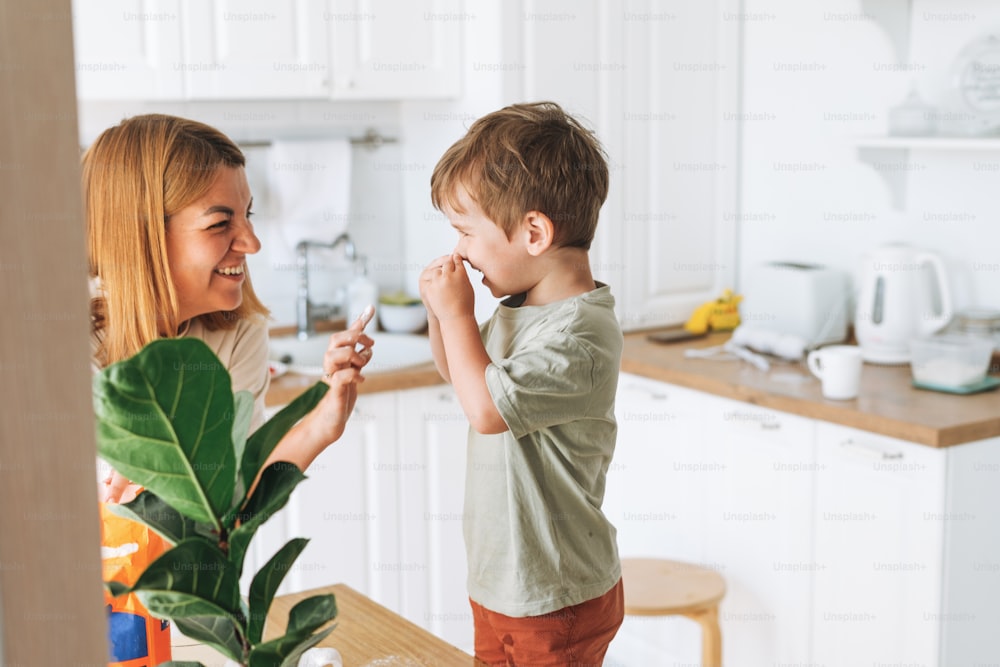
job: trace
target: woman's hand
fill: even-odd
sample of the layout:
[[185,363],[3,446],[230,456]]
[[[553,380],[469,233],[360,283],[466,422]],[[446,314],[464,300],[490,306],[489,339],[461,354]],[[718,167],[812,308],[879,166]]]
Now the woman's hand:
[[363,331],[370,317],[358,317],[347,330],[332,335],[323,362],[324,372],[323,380],[331,388],[308,417],[310,429],[319,440],[327,445],[340,437],[353,410],[357,399],[357,386],[365,379],[361,372],[371,359],[373,340]]
[[99,486],[99,499],[101,502],[113,504],[129,502],[135,498],[140,488],[138,485],[131,484],[129,480],[112,469]]

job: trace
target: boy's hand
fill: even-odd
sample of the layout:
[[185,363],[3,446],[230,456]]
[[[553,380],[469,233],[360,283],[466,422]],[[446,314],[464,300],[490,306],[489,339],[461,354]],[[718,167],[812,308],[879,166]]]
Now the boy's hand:
[[461,256],[453,253],[434,260],[422,273],[420,279],[420,288],[421,296],[430,313],[440,320],[445,320],[474,315],[475,298],[474,293]]

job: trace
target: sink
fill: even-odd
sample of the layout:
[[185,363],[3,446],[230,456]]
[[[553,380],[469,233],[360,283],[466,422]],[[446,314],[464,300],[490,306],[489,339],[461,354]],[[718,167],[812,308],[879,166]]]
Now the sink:
[[[375,341],[373,348],[373,357],[365,369],[365,373],[377,373],[394,371],[428,362],[433,360],[429,339],[420,335],[375,332],[368,335]],[[322,359],[328,345],[330,334],[316,334],[303,341],[294,336],[272,337],[270,341],[269,357],[273,360],[282,361],[288,364],[289,370],[300,374],[319,376],[323,374]]]

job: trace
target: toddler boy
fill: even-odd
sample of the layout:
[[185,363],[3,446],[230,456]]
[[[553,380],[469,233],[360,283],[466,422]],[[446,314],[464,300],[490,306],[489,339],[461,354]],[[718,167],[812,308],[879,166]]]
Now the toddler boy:
[[[460,235],[454,251],[432,262],[420,275],[421,294],[429,315],[429,331],[437,369],[453,386],[470,424],[466,481],[464,533],[468,560],[468,585],[474,620],[476,657],[492,665],[600,665],[624,615],[616,531],[602,511],[606,474],[614,452],[617,428],[613,410],[623,341],[609,287],[593,280],[588,253],[610,178],[605,157],[596,137],[553,102],[511,105],[481,118],[440,158],[431,180],[432,200]],[[482,274],[482,282],[496,298],[507,297],[481,328],[474,317],[474,294],[464,262]]]

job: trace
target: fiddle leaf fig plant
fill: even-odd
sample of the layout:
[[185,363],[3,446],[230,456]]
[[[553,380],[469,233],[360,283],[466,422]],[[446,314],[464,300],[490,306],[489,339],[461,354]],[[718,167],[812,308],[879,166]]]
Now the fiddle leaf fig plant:
[[[110,506],[114,513],[145,524],[173,546],[147,567],[131,587],[114,581],[105,584],[114,596],[134,592],[152,615],[171,620],[186,636],[211,646],[238,664],[250,667],[293,667],[303,653],[330,633],[334,627],[318,630],[337,615],[334,595],[311,596],[291,609],[285,636],[263,642],[264,621],[279,584],[309,540],[299,538],[289,541],[254,575],[246,601],[238,589],[246,552],[257,529],[283,506],[304,475],[294,464],[280,462],[262,467],[282,436],[323,397],[329,386],[319,382],[248,437],[253,401],[249,392],[232,393],[230,374],[202,340],[182,338],[153,341],[131,358],[109,366],[93,379],[99,455],[144,490],[131,502]],[[199,664],[172,662],[175,667]]]

